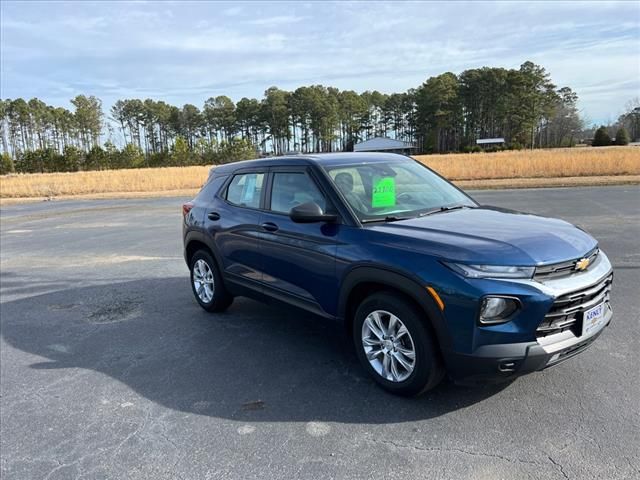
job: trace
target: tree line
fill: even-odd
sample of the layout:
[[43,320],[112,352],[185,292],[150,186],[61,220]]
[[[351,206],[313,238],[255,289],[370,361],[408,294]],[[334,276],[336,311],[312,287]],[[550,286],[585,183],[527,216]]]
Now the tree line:
[[61,152],[66,146],[74,146],[87,151],[92,147],[99,145],[103,126],[103,114],[100,100],[92,96],[79,95],[70,101],[75,108],[74,113],[64,108],[50,106],[36,98],[26,101],[21,98],[13,100],[0,100],[0,111],[1,119],[0,124],[3,153],[11,153],[14,159],[24,152],[40,149],[53,148]]
[[571,146],[577,141],[583,126],[577,107],[578,95],[569,87],[556,87],[543,67],[526,61],[517,69],[486,67],[466,70],[458,75],[449,72],[429,78],[421,85],[405,92],[386,94],[376,91],[358,92],[320,85],[302,86],[290,92],[271,86],[261,99],[243,98],[236,102],[224,95],[208,98],[200,108],[189,103],[180,107],[151,99],[124,99],[116,101],[106,116],[97,97],[80,95],[71,100],[73,111],[48,105],[38,99],[0,100],[0,123],[4,164],[13,163],[18,171],[46,171],[221,163],[268,153],[279,155],[288,151],[315,152],[350,151],[355,143],[381,135],[412,143],[422,153],[475,151],[477,139],[503,137],[507,148],[537,148]]
[[199,141],[220,142],[237,137],[247,140],[264,152],[269,151],[277,155],[293,150],[305,152],[326,152],[350,150],[355,143],[377,136],[386,136],[414,143],[421,152],[457,151],[475,146],[477,138],[504,137],[508,145],[516,147],[543,147],[571,145],[582,126],[576,106],[578,96],[568,87],[557,89],[551,82],[545,69],[527,61],[519,69],[485,68],[467,70],[459,75],[448,73],[429,78],[423,85],[402,93],[385,94],[375,91],[358,92],[319,85],[304,86],[290,92],[273,87],[266,90],[262,99],[243,98],[236,103],[224,95],[208,98],[201,109],[189,104],[179,108],[160,101],[131,99],[117,101],[110,112],[125,140],[148,153],[166,150],[176,136],[186,138],[190,147],[194,149]]

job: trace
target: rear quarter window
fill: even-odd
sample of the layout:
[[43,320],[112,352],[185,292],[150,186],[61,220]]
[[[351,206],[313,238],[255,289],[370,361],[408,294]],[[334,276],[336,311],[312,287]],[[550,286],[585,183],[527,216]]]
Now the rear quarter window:
[[203,187],[196,197],[196,200],[203,201],[211,201],[218,193],[225,182],[229,176],[225,175],[211,178]]

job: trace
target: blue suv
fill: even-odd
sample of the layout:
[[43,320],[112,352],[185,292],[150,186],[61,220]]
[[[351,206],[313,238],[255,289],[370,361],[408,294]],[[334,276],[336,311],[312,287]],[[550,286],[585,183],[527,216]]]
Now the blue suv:
[[436,386],[446,373],[456,382],[471,383],[502,380],[550,367],[584,350],[597,338],[613,317],[609,299],[613,274],[609,259],[590,235],[567,222],[481,205],[421,163],[400,155],[377,153],[343,153],[316,155],[296,155],[239,162],[216,167],[195,199],[183,206],[184,255],[191,272],[191,285],[197,302],[207,311],[220,312],[228,308],[235,296],[281,301],[344,324],[354,341],[356,352],[365,370],[384,388],[400,395],[416,395]]

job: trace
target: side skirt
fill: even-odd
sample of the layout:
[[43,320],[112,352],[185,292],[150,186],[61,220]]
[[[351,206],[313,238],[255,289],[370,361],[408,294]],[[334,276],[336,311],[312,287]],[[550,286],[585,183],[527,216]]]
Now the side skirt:
[[261,283],[232,274],[227,273],[224,277],[225,285],[232,295],[237,296],[244,296],[266,303],[277,303],[289,305],[328,319],[337,320],[337,318],[324,311],[317,302],[310,301]]

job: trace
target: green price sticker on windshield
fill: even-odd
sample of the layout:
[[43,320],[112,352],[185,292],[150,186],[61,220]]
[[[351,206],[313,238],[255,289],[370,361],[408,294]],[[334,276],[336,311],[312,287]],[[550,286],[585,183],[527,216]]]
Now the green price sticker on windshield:
[[372,193],[372,207],[375,208],[390,207],[395,206],[396,202],[395,177],[379,177],[374,179]]

